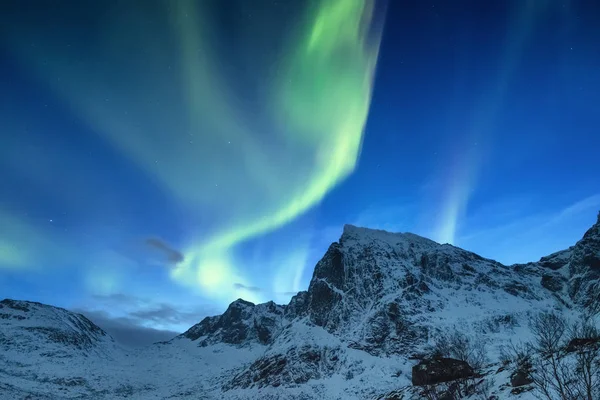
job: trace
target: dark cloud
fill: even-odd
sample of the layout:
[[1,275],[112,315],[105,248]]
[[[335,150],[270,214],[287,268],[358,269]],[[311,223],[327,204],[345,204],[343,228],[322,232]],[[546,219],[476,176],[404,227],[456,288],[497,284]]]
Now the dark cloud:
[[161,330],[145,327],[140,325],[138,320],[125,317],[113,318],[105,311],[74,310],[84,315],[97,325],[103,329],[115,339],[119,343],[128,347],[143,347],[157,342],[170,340],[181,333],[179,332],[165,330]]
[[263,289],[262,289],[258,287],[245,285],[240,283],[234,283],[233,286],[236,289],[243,289],[256,293],[263,292]]
[[122,304],[136,305],[143,301],[142,299],[134,296],[131,296],[119,293],[116,293],[108,295],[94,295],[92,296],[95,300],[105,302],[105,301],[114,302]]
[[172,306],[164,303],[160,303],[150,308],[129,313],[130,318],[140,321],[150,321],[161,324],[188,324],[193,321],[190,325],[199,322],[204,315],[200,310],[184,311],[179,311]]
[[184,260],[183,254],[179,251],[173,248],[162,240],[157,238],[149,238],[145,240],[145,244],[148,246],[158,250],[164,254],[169,262],[176,264]]
[[[117,341],[123,345],[137,347],[147,345],[159,341],[169,340],[182,332],[149,328],[145,325],[166,326],[179,326],[190,327],[202,320],[205,316],[217,314],[217,310],[210,306],[198,306],[191,309],[181,309],[173,305],[165,303],[157,303],[145,298],[117,293],[109,295],[100,295],[92,296],[97,306],[93,309],[79,309],[75,311],[83,314],[110,334]],[[110,316],[109,310],[118,310],[125,315],[118,317]]]

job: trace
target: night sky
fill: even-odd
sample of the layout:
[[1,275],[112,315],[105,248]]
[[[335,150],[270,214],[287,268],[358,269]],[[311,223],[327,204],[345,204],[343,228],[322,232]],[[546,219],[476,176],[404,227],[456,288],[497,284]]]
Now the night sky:
[[135,329],[160,336],[159,330],[182,331],[206,315],[220,313],[235,298],[286,303],[294,292],[306,289],[316,262],[332,242],[337,240],[345,223],[400,232],[412,232],[461,247],[507,264],[531,261],[574,244],[594,221],[600,206],[600,4],[593,1],[394,1],[372,3],[355,0],[287,1],[8,1],[0,2],[0,297],[33,300],[83,311],[99,323],[126,333]]

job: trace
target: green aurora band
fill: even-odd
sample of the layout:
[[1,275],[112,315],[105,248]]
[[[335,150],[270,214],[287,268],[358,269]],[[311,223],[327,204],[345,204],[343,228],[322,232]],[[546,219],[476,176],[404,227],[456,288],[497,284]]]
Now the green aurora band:
[[[306,8],[285,26],[285,33],[272,28],[267,36],[250,37],[244,47],[268,48],[271,43],[252,43],[272,37],[282,38],[277,49],[244,60],[248,68],[258,70],[256,87],[262,88],[256,110],[248,110],[236,81],[218,49],[219,34],[206,1],[179,0],[165,3],[169,8],[162,26],[144,26],[144,9],[131,9],[132,19],[124,12],[103,15],[102,30],[96,41],[67,49],[62,44],[68,41],[61,34],[32,37],[28,31],[12,32],[14,53],[96,132],[136,165],[183,209],[192,225],[197,225],[197,235],[183,244],[185,259],[170,271],[172,279],[216,298],[246,297],[252,300],[252,294],[233,288],[232,282],[253,285],[235,266],[235,248],[240,243],[273,231],[292,221],[320,202],[331,190],[354,170],[359,156],[369,109],[382,26],[374,21],[374,1],[324,0],[306,2]],[[44,174],[41,166],[19,165],[33,179]],[[272,20],[249,21],[249,29],[269,29]],[[212,218],[208,228],[200,223],[207,214]],[[70,57],[78,52],[78,63],[71,62]],[[4,249],[5,258],[17,258]],[[94,184],[94,176],[88,176],[90,186]],[[85,205],[100,209],[102,204]],[[73,175],[78,168],[73,160]],[[35,40],[37,47],[28,46]]]
[[[374,4],[360,1],[328,0],[319,2],[315,9],[310,8],[298,42],[290,44],[293,53],[287,65],[287,71],[274,93],[276,114],[282,129],[278,129],[295,148],[301,147],[310,151],[313,162],[309,171],[300,182],[279,192],[277,202],[255,218],[243,224],[229,228],[198,247],[187,251],[188,256],[197,252],[188,263],[184,263],[172,273],[174,277],[183,277],[191,270],[197,270],[197,280],[208,290],[214,289],[215,294],[234,279],[227,254],[230,248],[241,241],[273,230],[291,221],[316,204],[338,183],[353,171],[359,156],[365,124],[367,119],[380,38],[367,38]],[[277,165],[270,165],[271,169],[277,169]]]

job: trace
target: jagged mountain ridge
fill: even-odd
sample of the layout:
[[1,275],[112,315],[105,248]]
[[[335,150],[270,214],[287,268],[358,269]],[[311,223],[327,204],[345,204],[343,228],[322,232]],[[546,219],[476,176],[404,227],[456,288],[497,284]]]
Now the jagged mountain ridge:
[[[496,261],[483,258],[476,254],[447,244],[443,245],[413,234],[398,234],[346,225],[339,243],[333,243],[316,266],[308,291],[299,292],[286,307],[270,303],[255,305],[240,299],[234,302],[222,316],[208,317],[182,335],[192,340],[202,337],[201,344],[216,340],[239,345],[242,337],[251,340],[257,337],[262,344],[269,344],[287,322],[299,317],[308,317],[310,322],[331,332],[354,330],[346,324],[352,320],[353,310],[373,309],[373,298],[381,305],[386,303],[374,319],[381,319],[385,308],[390,321],[400,330],[401,318],[433,311],[437,305],[443,307],[439,297],[431,296],[432,288],[459,289],[482,292],[497,290],[530,300],[540,300],[541,296],[529,288],[536,287],[547,291],[562,303],[572,307],[576,305],[588,307],[598,299],[600,270],[600,224],[596,223],[574,247],[541,258],[539,262],[506,266]],[[400,304],[409,301],[412,310],[400,310]],[[374,340],[385,332],[371,332]],[[241,326],[247,327],[247,334]]]
[[[437,332],[456,327],[485,335],[496,344],[519,335],[526,329],[524,322],[531,312],[558,306],[575,311],[594,308],[600,301],[600,214],[599,219],[573,247],[543,258],[538,262],[509,267],[450,245],[441,245],[413,234],[397,234],[346,225],[339,242],[332,244],[316,266],[308,290],[299,293],[285,306],[270,302],[256,305],[242,300],[234,301],[223,315],[206,318],[173,340],[128,355],[127,363],[113,355],[122,377],[112,375],[95,386],[88,381],[78,393],[102,395],[102,384],[111,387],[107,393],[123,390],[123,376],[138,363],[147,363],[147,377],[166,375],[181,362],[203,376],[202,385],[189,376],[177,376],[174,384],[164,387],[152,379],[135,379],[130,392],[143,398],[162,398],[160,393],[193,398],[201,392],[209,398],[279,398],[283,392],[287,398],[372,398],[384,392],[409,384],[410,358],[426,349]],[[12,391],[23,385],[11,384],[10,374],[0,373],[0,385],[11,385]],[[155,357],[168,361],[168,366],[156,366]],[[210,362],[216,363],[220,368],[209,367]]]

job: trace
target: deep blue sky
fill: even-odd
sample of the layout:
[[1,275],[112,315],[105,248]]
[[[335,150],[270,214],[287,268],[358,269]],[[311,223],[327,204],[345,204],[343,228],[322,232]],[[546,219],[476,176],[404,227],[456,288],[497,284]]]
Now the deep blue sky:
[[[441,242],[449,242],[505,263],[527,262],[574,244],[594,221],[600,206],[600,30],[597,1],[518,1],[390,1],[387,5],[369,115],[356,170],[327,193],[321,202],[277,229],[240,242],[235,249],[235,267],[247,277],[243,284],[255,300],[275,299],[284,303],[292,291],[307,288],[314,264],[347,223],[396,231],[411,231]],[[171,74],[177,43],[161,23],[161,6],[156,2],[124,3],[5,1],[0,6],[0,228],[0,296],[33,300],[97,312],[99,316],[164,329],[182,329],[204,315],[221,311],[239,292],[217,298],[199,288],[184,284],[170,275],[178,256],[190,258],[185,246],[226,222],[210,203],[193,210],[174,199],[161,182],[105,134],[121,135],[115,114],[132,115],[130,127],[162,124],[161,129],[180,133],[175,111],[190,101],[170,89],[181,77]],[[220,73],[239,91],[233,107],[247,114],[255,125],[265,128],[263,104],[264,86],[276,79],[268,59],[302,2],[224,2],[215,2],[208,17],[215,33],[206,39],[219,57]],[[144,88],[121,77],[154,83],[161,97],[149,106],[148,120],[135,113],[135,100],[144,99]],[[195,169],[171,180],[191,182],[205,192],[220,186]],[[203,171],[219,168],[220,151],[205,147],[195,160]],[[120,56],[98,52],[106,35],[118,39]],[[103,97],[103,76],[114,78],[105,86],[124,96]],[[198,107],[212,107],[217,93],[207,91]],[[227,196],[242,198],[253,195],[232,185]],[[301,166],[284,160],[274,167],[293,172]],[[268,139],[257,141],[275,156],[279,149]],[[88,98],[101,99],[110,105],[101,113]],[[161,67],[145,62],[160,50]],[[168,165],[179,155],[170,153],[156,162]],[[121,30],[103,24],[109,17],[119,21]],[[93,94],[87,85],[95,77],[100,85]],[[135,47],[134,35],[145,38],[144,46]],[[242,143],[225,137],[224,146]]]

